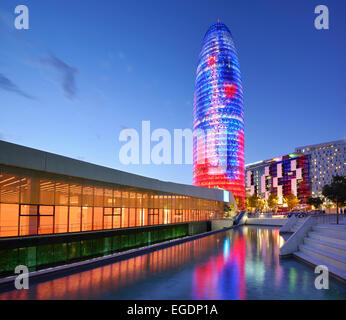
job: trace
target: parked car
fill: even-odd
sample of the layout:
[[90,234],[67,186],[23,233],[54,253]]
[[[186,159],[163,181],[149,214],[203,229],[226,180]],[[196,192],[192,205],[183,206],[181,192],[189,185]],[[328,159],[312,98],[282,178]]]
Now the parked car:
[[300,211],[302,212],[298,212],[296,215],[298,218],[302,218],[306,216],[306,212]]
[[287,215],[288,219],[289,218],[293,216],[296,216],[297,218],[301,218],[306,216],[306,213],[302,211],[292,211],[294,212],[289,212]]
[[289,212],[287,215],[288,218],[292,217],[294,214],[294,212]]

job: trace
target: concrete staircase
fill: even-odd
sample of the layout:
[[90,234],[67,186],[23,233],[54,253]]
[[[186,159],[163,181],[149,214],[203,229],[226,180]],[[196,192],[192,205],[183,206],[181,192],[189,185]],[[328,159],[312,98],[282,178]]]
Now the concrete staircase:
[[306,218],[300,218],[296,219],[296,222],[291,226],[290,231],[294,233],[295,232],[296,232],[301,225],[305,222]]
[[346,225],[324,224],[320,224],[312,227],[312,230],[308,232],[304,239],[302,244],[299,245],[299,250],[292,254],[297,258],[315,266],[318,265],[326,265],[328,268],[330,273],[342,280],[346,282]]

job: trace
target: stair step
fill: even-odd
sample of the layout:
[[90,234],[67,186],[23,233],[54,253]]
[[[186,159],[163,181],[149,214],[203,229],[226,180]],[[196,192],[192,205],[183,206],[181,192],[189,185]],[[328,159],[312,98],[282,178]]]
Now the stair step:
[[[293,257],[294,256],[299,259],[304,261],[315,266],[320,265],[325,265],[325,263],[324,262],[320,260],[305,254],[302,252],[298,251],[298,252],[293,253]],[[341,270],[341,269],[330,266],[327,265],[329,272],[334,275],[344,280],[345,282],[346,278],[346,271]]]
[[304,240],[304,244],[308,245],[314,248],[325,251],[330,252],[343,257],[346,259],[346,246],[323,240],[320,240],[313,238],[306,237]]
[[338,235],[340,235],[346,238],[346,225],[330,225],[324,224],[326,225],[317,225],[313,227],[313,230],[316,231],[324,233],[332,233]]
[[307,255],[308,255],[324,262],[325,265],[329,266],[333,266],[339,269],[346,271],[346,259],[343,257],[339,255],[312,247],[308,245],[301,244],[300,246],[299,244],[299,250]]
[[324,232],[310,231],[308,234],[309,237],[324,241],[335,243],[345,246],[346,246],[346,237],[345,237],[341,235],[329,232]]

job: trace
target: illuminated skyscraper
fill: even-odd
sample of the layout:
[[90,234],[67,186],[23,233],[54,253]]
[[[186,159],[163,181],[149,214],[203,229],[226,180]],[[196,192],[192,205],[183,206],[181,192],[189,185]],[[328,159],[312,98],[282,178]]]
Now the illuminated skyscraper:
[[220,188],[231,191],[236,198],[240,198],[244,204],[245,192],[244,143],[244,122],[243,93],[239,63],[231,33],[224,23],[218,22],[210,27],[204,38],[198,65],[195,85],[194,108],[194,185],[212,188]]

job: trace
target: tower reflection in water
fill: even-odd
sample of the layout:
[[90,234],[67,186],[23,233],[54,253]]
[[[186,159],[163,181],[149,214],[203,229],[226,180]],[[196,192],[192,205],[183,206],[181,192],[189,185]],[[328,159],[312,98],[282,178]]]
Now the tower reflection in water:
[[265,229],[253,229],[243,228],[241,231],[228,233],[227,237],[223,241],[223,251],[217,256],[213,256],[205,263],[196,267],[193,279],[193,298],[196,299],[246,299],[246,293],[247,281],[252,285],[263,286],[266,269],[271,269],[275,275],[275,285],[279,287],[281,283],[283,271],[279,261],[279,250],[285,240],[279,235],[279,230]]
[[[125,289],[128,298],[129,291],[133,293],[133,299],[138,298],[137,289],[139,284],[148,292],[147,299],[150,299],[150,289],[152,289],[152,280],[160,274],[160,281],[165,281],[165,275],[171,279],[173,274],[183,271],[189,293],[176,292],[175,297],[181,297],[192,299],[247,299],[247,285],[262,286],[265,279],[265,273],[268,268],[274,271],[275,285],[280,287],[282,279],[282,269],[279,262],[279,249],[283,242],[278,230],[250,228],[246,227],[217,234],[156,251],[126,260],[109,264],[89,270],[35,283],[31,281],[29,290],[14,290],[0,294],[0,299],[86,299],[121,298]],[[193,272],[185,271],[192,268]],[[165,298],[164,293],[161,298]]]

